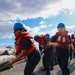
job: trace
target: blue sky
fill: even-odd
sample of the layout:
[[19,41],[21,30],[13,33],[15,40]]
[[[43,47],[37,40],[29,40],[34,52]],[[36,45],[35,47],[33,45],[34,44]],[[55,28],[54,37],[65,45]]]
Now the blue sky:
[[14,38],[15,38],[13,34],[13,27],[14,23],[19,21],[19,22],[23,23],[25,27],[30,33],[30,35],[35,36],[33,35],[38,35],[48,33],[51,35],[49,36],[53,36],[57,30],[57,25],[61,22],[63,22],[66,26],[67,29],[69,33],[70,34],[74,33],[75,27],[75,3],[74,5],[75,1],[75,0],[32,0],[32,2],[28,2],[31,0],[0,0],[0,48],[5,47],[9,45],[13,46],[14,44]]

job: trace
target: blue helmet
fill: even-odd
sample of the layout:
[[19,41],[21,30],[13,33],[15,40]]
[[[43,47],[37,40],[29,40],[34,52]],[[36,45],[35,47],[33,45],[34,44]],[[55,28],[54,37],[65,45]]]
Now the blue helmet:
[[35,35],[37,36],[34,36],[34,40],[37,41],[38,41],[38,40],[40,36],[39,35]]
[[46,38],[50,38],[50,35],[48,34],[46,34]]
[[71,37],[74,37],[74,34],[72,34]]
[[63,23],[59,23],[57,27],[57,28],[61,27],[65,27],[65,24]]
[[14,31],[18,29],[25,29],[22,23],[15,23],[13,29]]

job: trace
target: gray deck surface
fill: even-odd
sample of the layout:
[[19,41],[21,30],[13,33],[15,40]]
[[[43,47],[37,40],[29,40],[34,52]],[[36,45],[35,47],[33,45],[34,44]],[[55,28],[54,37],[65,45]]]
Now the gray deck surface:
[[[23,75],[24,65],[25,67],[25,62],[26,61],[22,60],[20,61],[15,64],[14,63],[14,68],[12,68],[12,69],[0,72],[0,75]],[[45,71],[41,71],[41,68],[43,68],[41,59],[38,65],[37,65],[34,71],[35,75],[44,75],[45,73]],[[70,72],[71,74],[69,75],[75,75],[75,63],[73,59],[70,63],[69,61],[69,66]],[[56,65],[55,67],[54,65],[54,70],[51,71],[51,75],[61,75],[61,71],[58,65]]]

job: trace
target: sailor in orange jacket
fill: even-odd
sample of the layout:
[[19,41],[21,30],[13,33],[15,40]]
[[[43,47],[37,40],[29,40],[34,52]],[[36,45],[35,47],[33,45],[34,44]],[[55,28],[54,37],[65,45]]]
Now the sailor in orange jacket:
[[[73,33],[71,36],[71,41],[75,49],[75,37]],[[72,55],[73,53],[74,60],[75,58],[75,53],[73,52],[72,52],[72,48],[70,48],[70,60],[72,60]]]
[[[44,69],[43,67],[42,71],[46,71],[46,74],[49,75],[50,74],[49,71],[50,73],[50,68],[49,68],[50,66],[53,70],[53,65],[50,64],[52,64],[53,54],[53,48],[51,44],[49,47],[48,42],[50,42],[50,39],[49,34],[44,34],[46,35],[42,35],[38,36],[40,35],[35,35],[34,38],[35,41],[39,43],[39,44],[42,48],[44,50],[43,53],[44,53],[43,56],[43,63]],[[42,52],[42,51],[41,50],[41,52]]]
[[71,46],[74,52],[75,52],[73,45],[71,44],[71,40],[70,36],[69,36],[64,23],[59,23],[57,27],[58,31],[57,33],[56,31],[56,33],[51,39],[52,42],[55,42],[53,44],[56,48],[57,58],[58,64],[62,71],[62,75],[70,75],[70,72],[68,68],[68,64],[69,54],[68,48],[69,49]]
[[13,28],[14,30],[14,34],[16,38],[15,39],[15,46],[17,54],[17,55],[16,59],[8,63],[7,66],[9,67],[14,64],[14,63],[18,61],[23,57],[27,56],[27,61],[24,72],[24,75],[34,75],[34,73],[31,73],[35,70],[34,69],[40,60],[40,53],[39,53],[37,49],[36,51],[36,45],[35,47],[33,40],[32,42],[32,38],[33,37],[29,36],[29,34],[22,24],[23,23],[15,23]]

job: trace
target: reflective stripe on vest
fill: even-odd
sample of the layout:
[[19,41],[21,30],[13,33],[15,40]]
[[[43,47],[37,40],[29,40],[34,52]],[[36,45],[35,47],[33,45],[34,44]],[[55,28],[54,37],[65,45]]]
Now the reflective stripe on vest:
[[70,38],[68,34],[67,34],[63,36],[62,37],[58,31],[56,34],[57,39],[56,37],[56,41],[60,44],[60,47],[65,48],[69,48],[70,46]]

